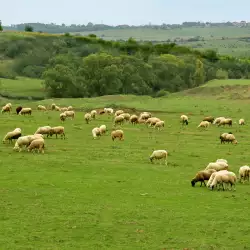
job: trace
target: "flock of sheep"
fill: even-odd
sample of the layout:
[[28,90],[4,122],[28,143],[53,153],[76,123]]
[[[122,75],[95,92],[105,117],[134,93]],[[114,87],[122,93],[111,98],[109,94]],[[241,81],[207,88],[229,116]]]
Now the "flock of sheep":
[[[115,129],[116,126],[128,122],[133,125],[138,124],[145,124],[149,127],[153,127],[159,130],[165,126],[165,122],[156,117],[152,117],[151,112],[143,112],[139,115],[132,115],[121,110],[114,111],[112,108],[105,108],[102,110],[93,110],[83,116],[88,125],[98,114],[101,115],[106,114],[114,117],[113,122],[115,123],[111,133],[111,139],[114,141],[117,137],[120,141],[124,140],[124,131],[120,129]],[[33,135],[22,136],[21,128],[17,128],[7,133],[4,138],[3,142],[7,141],[12,142],[12,140],[16,140],[13,150],[21,152],[24,145],[28,151],[36,150],[39,152],[44,153],[45,144],[44,140],[44,136],[58,135],[65,139],[65,132],[63,126],[52,127],[48,126],[39,127]],[[209,163],[205,170],[199,171],[191,181],[192,186],[194,187],[196,182],[201,182],[201,186],[207,180],[207,186],[213,190],[217,185],[219,189],[221,185],[225,191],[225,184],[229,184],[234,187],[237,179],[235,173],[228,171],[228,162],[224,159],[219,159],[215,162]],[[233,123],[231,118],[220,117],[216,118],[210,116],[203,119],[198,126],[198,128],[208,128],[212,124],[219,126],[223,126],[227,125],[231,127]],[[75,113],[72,106],[61,108],[53,103],[51,106],[51,110],[60,111],[59,119],[63,122],[68,118],[73,119],[75,118]],[[154,160],[164,160],[165,165],[167,165],[168,152],[163,149],[154,151],[149,158],[152,164]],[[107,129],[106,125],[100,125],[102,126],[93,128],[91,132],[94,139],[99,138],[107,133]],[[234,135],[230,132],[221,134],[220,137],[221,143],[230,142],[234,144],[238,143]],[[239,169],[239,181],[249,180],[250,171],[250,167],[244,166]],[[32,108],[24,108],[19,105],[16,109],[16,114],[21,115],[32,114]],[[184,125],[189,125],[189,119],[187,115],[181,115],[180,122]],[[11,103],[7,103],[2,109],[2,113],[11,112],[12,108]],[[47,111],[46,106],[38,105],[37,109],[41,111]],[[239,119],[239,125],[245,125],[244,119]]]

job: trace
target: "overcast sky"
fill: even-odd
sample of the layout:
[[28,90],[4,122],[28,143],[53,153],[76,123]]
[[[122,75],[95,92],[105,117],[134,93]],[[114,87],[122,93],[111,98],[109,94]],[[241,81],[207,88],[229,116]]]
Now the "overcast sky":
[[4,25],[23,23],[30,22],[55,23],[59,24],[63,23],[67,24],[87,24],[88,22],[97,23],[102,23],[111,25],[126,24],[133,25],[148,24],[150,21],[152,24],[171,23],[181,23],[185,21],[211,21],[213,22],[250,20],[250,0],[122,0],[124,1],[116,0],[52,0],[1,0],[0,19]]

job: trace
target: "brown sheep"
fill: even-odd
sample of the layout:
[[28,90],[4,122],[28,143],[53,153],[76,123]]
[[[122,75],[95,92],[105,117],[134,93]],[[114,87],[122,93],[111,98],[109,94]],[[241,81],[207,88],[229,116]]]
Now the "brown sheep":
[[113,141],[117,138],[119,138],[119,140],[124,140],[124,134],[123,130],[115,130],[111,132],[111,136]]
[[130,118],[130,122],[134,125],[138,123],[138,116],[136,115],[132,115]]
[[193,187],[195,187],[195,183],[198,182],[202,183],[201,184],[200,187],[201,187],[203,183],[205,187],[206,185],[205,180],[209,180],[209,179],[212,174],[213,173],[217,171],[213,169],[207,169],[209,170],[204,170],[197,172],[195,176],[191,181],[192,188]]
[[201,121],[207,121],[211,123],[213,123],[215,119],[214,117],[210,116],[206,117]]
[[16,110],[17,116],[22,109],[22,106],[18,106],[16,109]]

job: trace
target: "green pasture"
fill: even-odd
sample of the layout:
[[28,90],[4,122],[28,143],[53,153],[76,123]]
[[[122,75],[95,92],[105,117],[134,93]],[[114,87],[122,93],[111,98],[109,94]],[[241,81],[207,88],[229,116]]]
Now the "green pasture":
[[[21,128],[24,135],[33,134],[39,126],[57,126],[62,124],[59,119],[59,112],[53,111],[43,112],[35,111],[38,104],[50,105],[54,102],[62,107],[71,105],[77,109],[75,120],[68,120],[64,123],[66,139],[46,138],[45,155],[23,152],[19,153],[12,150],[14,145],[0,143],[0,190],[1,194],[0,205],[0,249],[6,250],[27,249],[51,250],[96,249],[205,249],[249,249],[250,243],[248,214],[247,210],[250,205],[249,192],[250,184],[236,184],[236,191],[211,191],[204,187],[191,187],[190,182],[196,172],[205,168],[208,163],[219,158],[228,159],[230,169],[238,174],[239,167],[248,164],[250,159],[248,151],[250,144],[249,123],[250,118],[248,101],[234,100],[230,101],[188,97],[157,98],[126,96],[107,96],[98,98],[80,99],[52,99],[39,102],[21,101],[11,101],[13,105],[13,113],[0,115],[0,123],[2,138],[9,131],[17,127]],[[117,127],[124,129],[125,141],[112,141],[110,135],[113,126],[112,117],[105,115],[99,116],[88,124],[83,121],[84,113],[95,108],[103,108],[111,105],[125,109],[131,113],[150,110],[154,115],[165,121],[165,128],[161,131],[157,131],[144,125],[125,124]],[[207,129],[196,129],[203,117],[209,115],[231,117],[235,123],[232,128],[220,128],[213,126]],[[149,157],[154,149],[165,149],[169,151],[168,166],[150,163]],[[232,131],[240,144],[237,145],[221,145],[219,139],[220,133]],[[93,128],[106,123],[109,132],[95,141],[90,133]],[[34,108],[32,115],[24,117],[15,114],[14,110],[17,105]],[[191,121],[186,128],[179,124],[180,114],[187,114]],[[241,118],[246,119],[246,126],[240,127],[236,122]],[[1,99],[1,105],[10,101]]]

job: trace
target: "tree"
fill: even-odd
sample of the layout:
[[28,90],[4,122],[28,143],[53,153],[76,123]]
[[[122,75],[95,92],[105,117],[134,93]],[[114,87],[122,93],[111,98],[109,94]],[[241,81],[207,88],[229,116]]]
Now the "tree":
[[3,31],[2,23],[0,19],[0,32]]
[[34,28],[33,27],[29,25],[25,25],[25,31],[28,32],[33,32]]

